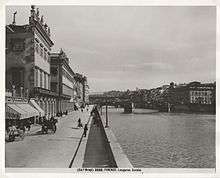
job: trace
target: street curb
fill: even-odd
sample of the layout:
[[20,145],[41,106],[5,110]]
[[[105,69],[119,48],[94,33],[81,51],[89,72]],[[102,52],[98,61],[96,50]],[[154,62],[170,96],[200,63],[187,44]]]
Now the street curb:
[[83,166],[85,154],[87,142],[88,140],[88,136],[90,131],[92,119],[92,118],[90,115],[88,122],[87,121],[88,126],[88,130],[87,133],[88,133],[86,138],[83,137],[83,133],[82,135],[81,139],[82,138],[81,142],[79,146],[79,149],[74,160],[72,167],[75,168],[82,168]]
[[119,168],[133,168],[132,164],[131,163],[127,157],[127,156],[123,151],[123,150],[117,140],[114,134],[110,128],[105,128],[106,135],[108,140],[110,144],[111,149],[116,163]]
[[88,127],[88,129],[87,133],[88,133],[86,138],[83,138],[83,132],[82,134],[76,150],[71,161],[69,165],[69,168],[81,168],[83,166],[85,153],[87,141],[88,139],[88,137],[90,130],[92,119],[93,118],[89,115],[87,123]]

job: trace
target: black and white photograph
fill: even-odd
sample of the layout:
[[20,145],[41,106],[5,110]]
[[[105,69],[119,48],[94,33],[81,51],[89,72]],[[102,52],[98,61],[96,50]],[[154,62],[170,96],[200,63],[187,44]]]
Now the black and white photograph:
[[59,168],[73,170],[77,173],[124,173],[142,173],[148,170],[173,170],[178,169],[179,173],[188,169],[198,173],[205,171],[215,173],[216,167],[216,36],[217,10],[216,6],[166,6],[84,5],[9,5],[5,6],[5,114],[4,123],[5,166],[6,170],[32,169],[34,168],[55,170]]

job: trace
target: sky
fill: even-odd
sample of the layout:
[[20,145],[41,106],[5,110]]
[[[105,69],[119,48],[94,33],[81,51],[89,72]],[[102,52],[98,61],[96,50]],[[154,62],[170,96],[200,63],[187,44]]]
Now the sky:
[[[87,76],[90,89],[90,92],[100,92],[112,90],[133,90],[136,88],[143,88],[148,89],[158,87],[171,82],[180,83],[186,83],[192,81],[199,81],[203,83],[215,81],[216,63],[216,8],[212,6],[129,6],[37,6],[51,30],[51,37],[55,45],[53,46],[52,51],[57,52],[62,48],[70,60],[70,64],[74,72],[77,72]],[[16,20],[17,25],[27,24],[30,13],[30,6],[7,6],[6,11],[6,24],[12,23],[13,12],[17,11]]]

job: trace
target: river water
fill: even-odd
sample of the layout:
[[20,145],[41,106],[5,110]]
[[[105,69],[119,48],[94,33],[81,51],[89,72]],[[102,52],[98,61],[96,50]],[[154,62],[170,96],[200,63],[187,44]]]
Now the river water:
[[108,112],[109,120],[109,124],[122,148],[124,152],[134,167],[149,168],[215,168],[215,115],[186,114],[178,113],[160,113],[134,114],[123,114],[123,109],[109,109]]

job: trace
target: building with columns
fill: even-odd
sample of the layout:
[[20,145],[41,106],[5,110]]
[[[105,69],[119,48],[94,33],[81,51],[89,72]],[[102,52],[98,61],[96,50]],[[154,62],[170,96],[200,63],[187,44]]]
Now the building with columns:
[[84,86],[83,90],[84,92],[83,99],[84,103],[87,103],[88,105],[89,101],[89,87],[87,79],[87,77],[85,77],[84,79],[83,88]]
[[74,76],[75,74],[71,68],[69,64],[69,60],[63,50],[61,49],[59,53],[51,53],[50,57],[51,61],[51,91],[52,91],[58,94],[57,103],[57,109],[58,113],[64,113],[64,112],[72,110],[74,107],[76,95],[75,88],[75,84],[76,82]]
[[44,21],[43,14],[40,18],[39,8],[35,9],[35,6],[31,6],[29,21],[29,23],[25,25],[16,25],[15,18],[12,24],[6,26],[6,91],[14,91],[14,95],[19,94],[17,95],[23,96],[23,95],[30,99],[31,98],[44,110],[46,118],[50,118],[51,116],[55,116],[57,112],[57,103],[58,93],[50,91],[50,80],[51,76],[50,71],[50,52],[53,45],[51,38],[50,28],[48,26]]
[[88,89],[87,78],[84,76],[78,73],[74,73],[72,69],[69,64],[69,60],[70,60],[66,55],[62,49],[61,49],[59,53],[51,53],[50,57],[51,61],[51,91],[56,92],[59,96],[57,100],[57,109],[58,113],[63,113],[67,111],[74,109],[74,105],[76,105],[80,106],[87,102],[88,104]]

